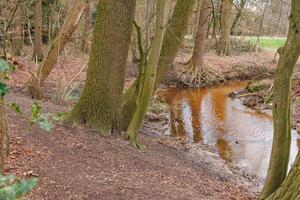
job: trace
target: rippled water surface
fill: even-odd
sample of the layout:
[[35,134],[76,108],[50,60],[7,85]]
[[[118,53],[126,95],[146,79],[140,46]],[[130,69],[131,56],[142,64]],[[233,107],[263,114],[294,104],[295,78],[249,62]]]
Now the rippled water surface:
[[[246,170],[249,174],[253,174],[263,178],[266,174],[271,150],[272,138],[273,134],[272,119],[270,115],[259,113],[246,107],[237,99],[231,99],[228,95],[230,92],[239,90],[246,86],[246,82],[230,82],[222,85],[205,89],[196,89],[192,88],[184,89],[172,88],[160,93],[161,97],[165,98],[168,104],[171,118],[171,132],[173,136],[186,138],[189,142],[196,143],[201,142],[215,146],[220,156],[224,159]],[[296,154],[300,145],[300,139],[297,134],[293,130],[292,138],[291,161],[295,159]]]

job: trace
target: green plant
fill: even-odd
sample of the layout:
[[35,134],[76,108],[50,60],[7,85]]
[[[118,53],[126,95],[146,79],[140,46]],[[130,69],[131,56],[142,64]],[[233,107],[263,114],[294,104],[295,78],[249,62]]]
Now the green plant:
[[33,189],[37,184],[37,180],[38,179],[34,178],[27,180],[17,180],[16,177],[15,177],[11,175],[6,176],[0,175],[0,200],[16,200],[19,198],[23,196]]

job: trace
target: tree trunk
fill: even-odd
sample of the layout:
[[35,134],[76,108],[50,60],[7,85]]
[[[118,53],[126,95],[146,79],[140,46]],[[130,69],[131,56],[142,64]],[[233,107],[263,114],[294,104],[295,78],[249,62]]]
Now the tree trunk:
[[231,33],[232,35],[234,31],[236,26],[237,25],[239,21],[241,16],[242,16],[243,12],[245,6],[247,1],[245,0],[241,0],[240,5],[238,9],[238,12],[234,20],[233,21],[231,28]]
[[92,28],[91,15],[91,13],[89,1],[87,1],[87,5],[85,9],[84,10],[84,30],[82,44],[83,51],[86,53],[88,53],[90,48],[90,32]]
[[13,26],[13,34],[14,32],[12,39],[13,52],[15,56],[19,56],[21,55],[22,43],[22,21],[20,9],[18,9],[15,20]]
[[8,155],[9,147],[9,142],[7,126],[7,121],[5,107],[4,102],[4,98],[2,97],[0,97],[1,98],[0,101],[0,173],[2,173],[3,175],[4,161],[5,157]]
[[95,26],[93,34],[93,41],[90,54],[87,76],[83,92],[79,100],[67,117],[66,121],[75,122],[83,122],[103,133],[108,133],[119,129],[120,111],[125,75],[125,70],[130,42],[135,6],[135,0],[128,0],[124,1],[116,0],[100,0],[98,6],[98,12]]
[[300,153],[298,153],[298,154],[293,167],[289,173],[285,180],[279,188],[270,196],[265,200],[296,200],[300,199]]
[[209,16],[211,9],[211,0],[202,0],[201,9],[197,27],[196,36],[195,40],[194,45],[193,53],[191,59],[191,63],[193,66],[202,67],[203,65],[203,59],[205,51],[206,45],[206,37],[208,26]]
[[221,12],[221,33],[219,43],[219,48],[218,53],[220,56],[229,55],[230,51],[230,31],[232,20],[232,13],[231,15],[233,5],[232,0],[223,0]]
[[58,58],[60,54],[63,50],[65,45],[67,44],[76,28],[79,23],[81,17],[84,9],[86,5],[86,0],[76,0],[76,2],[68,13],[62,27],[60,32],[53,42],[46,56],[36,71],[35,75],[32,75],[30,80],[28,83],[28,87],[29,91],[33,97],[38,97],[40,92],[40,86],[49,75],[52,70],[57,62]]
[[[290,18],[289,31],[286,43],[284,47],[277,50],[280,55],[280,58],[277,66],[274,85],[273,115],[274,137],[268,173],[260,199],[264,199],[274,192],[283,182],[286,176],[288,167],[291,141],[291,116],[290,105],[291,77],[296,63],[300,54],[300,1],[296,0],[292,0],[292,8]],[[284,189],[278,189],[281,190],[290,190],[294,189],[299,192],[297,188],[299,182],[293,183],[291,186],[289,182],[287,182],[283,185]],[[299,170],[299,158],[291,173]],[[285,193],[279,198],[275,195],[274,199],[296,199],[298,198],[286,198]],[[290,174],[287,181],[294,178],[297,180],[298,176],[294,177],[290,177]]]
[[159,59],[162,43],[163,42],[165,27],[164,29],[166,13],[165,9],[167,0],[157,0],[156,5],[156,19],[155,32],[154,39],[152,43],[152,47],[150,52],[148,61],[145,67],[145,72],[141,78],[143,79],[138,83],[142,85],[140,87],[141,89],[137,101],[137,108],[130,123],[126,133],[126,138],[129,139],[132,144],[137,147],[140,147],[138,141],[138,133],[143,121],[150,101],[153,93],[156,78],[157,66]]
[[[195,4],[195,0],[181,0],[176,3],[170,22],[167,27],[162,46],[158,63],[158,67],[156,77],[156,86],[160,84],[164,79],[166,74],[171,68],[173,61],[177,54],[180,46],[183,40],[187,30],[188,20],[192,13]],[[135,84],[132,84],[128,90],[123,97],[122,114],[121,123],[122,129],[126,130],[131,120],[136,109],[136,103],[138,96],[138,89]]]
[[43,59],[42,40],[42,0],[35,0],[35,14],[34,18],[35,22],[34,29],[34,48],[33,59],[40,61]]

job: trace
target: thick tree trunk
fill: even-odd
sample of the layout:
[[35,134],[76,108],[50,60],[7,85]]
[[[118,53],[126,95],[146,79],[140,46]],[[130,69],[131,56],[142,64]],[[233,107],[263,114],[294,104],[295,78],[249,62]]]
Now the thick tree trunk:
[[[294,67],[300,55],[300,1],[296,0],[292,0],[292,8],[290,18],[289,31],[287,40],[285,46],[279,49],[280,58],[277,67],[274,85],[273,115],[274,137],[268,173],[260,199],[264,199],[274,192],[283,182],[286,176],[288,167],[291,141],[291,117],[290,104],[291,78]],[[290,190],[295,189],[295,191],[299,192],[297,182],[291,185],[288,181],[287,183],[283,184],[283,187],[291,187],[278,190]],[[299,171],[299,158],[297,164],[295,165],[293,171]],[[296,198],[286,198],[285,193],[281,198],[274,197],[274,199],[298,199]],[[293,177],[288,177],[288,179],[293,179]],[[298,180],[296,176],[294,181]]]
[[28,84],[29,91],[33,97],[38,97],[40,92],[40,86],[49,75],[52,70],[57,62],[58,58],[60,54],[63,50],[65,45],[67,44],[76,28],[78,25],[83,12],[86,5],[86,0],[76,0],[76,2],[68,13],[62,27],[60,32],[53,42],[46,56],[38,67],[35,74],[31,78]]
[[270,196],[265,200],[296,200],[300,199],[300,153],[298,153],[296,160],[293,167],[289,173],[285,180],[279,188]]
[[[164,79],[166,74],[171,68],[173,61],[177,54],[180,46],[183,40],[187,30],[188,20],[192,13],[195,4],[195,0],[181,0],[176,3],[170,22],[167,27],[163,42],[161,51],[158,63],[158,67],[156,77],[156,85],[159,85]],[[138,89],[134,83],[126,93],[123,98],[122,115],[121,126],[122,124],[122,129],[126,130],[131,120],[136,109],[136,101],[138,97]]]
[[116,0],[100,0],[98,6],[98,12],[95,26],[93,34],[93,41],[90,54],[87,76],[83,92],[79,100],[68,116],[66,120],[72,122],[83,122],[103,133],[108,133],[117,130],[119,126],[121,102],[124,83],[126,62],[127,60],[130,43],[130,38],[132,30],[132,24],[134,16],[135,4],[135,0],[128,0],[124,1]]
[[202,0],[201,9],[197,27],[196,36],[195,40],[194,45],[193,53],[191,59],[191,63],[193,66],[202,67],[203,65],[203,59],[205,51],[206,45],[206,37],[208,26],[209,16],[211,9],[211,0]]
[[223,0],[221,12],[221,33],[219,41],[219,45],[218,54],[222,56],[231,54],[230,53],[230,30],[232,22],[232,6],[233,8],[232,0]]
[[156,5],[156,19],[155,32],[154,39],[152,43],[152,47],[150,52],[148,61],[145,67],[145,72],[141,78],[143,79],[138,83],[142,85],[140,87],[141,89],[137,101],[137,108],[130,123],[126,133],[126,138],[130,140],[130,141],[134,146],[139,147],[138,140],[138,133],[143,121],[154,89],[155,83],[156,78],[157,66],[159,59],[162,44],[164,36],[166,11],[165,10],[167,0],[157,0]]
[[36,60],[41,61],[43,58],[42,41],[42,0],[35,0],[35,13],[34,20],[35,18],[34,33],[34,46],[33,59],[38,59]]

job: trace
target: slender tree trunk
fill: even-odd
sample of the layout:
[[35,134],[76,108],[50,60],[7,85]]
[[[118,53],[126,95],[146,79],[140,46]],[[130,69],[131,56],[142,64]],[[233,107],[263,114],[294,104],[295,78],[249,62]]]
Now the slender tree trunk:
[[33,75],[28,83],[28,87],[29,91],[33,97],[38,97],[40,92],[40,87],[41,85],[49,75],[52,70],[57,62],[59,55],[63,51],[64,47],[69,41],[73,33],[78,25],[84,9],[86,5],[86,0],[76,0],[76,2],[68,13],[62,27],[60,32],[53,42],[47,54],[40,65],[38,67],[35,74]]
[[22,43],[22,18],[20,9],[19,8],[16,14],[16,17],[13,26],[13,33],[14,33],[12,38],[12,42],[13,50],[14,55],[19,56],[21,55]]
[[145,67],[145,72],[140,83],[141,85],[138,99],[137,100],[137,108],[135,112],[127,130],[126,135],[127,139],[129,139],[131,143],[137,147],[140,147],[138,143],[138,133],[143,121],[154,89],[156,77],[157,67],[164,35],[165,27],[164,29],[165,23],[166,11],[165,9],[167,0],[157,0],[156,5],[156,19],[155,32],[154,39],[152,43],[152,47],[150,52],[148,61]]
[[84,10],[84,30],[82,44],[83,51],[86,53],[88,53],[90,48],[90,37],[89,37],[91,29],[92,29],[91,14],[90,6],[89,1],[87,1],[87,5],[85,9]]
[[211,0],[202,0],[201,9],[197,27],[196,36],[195,40],[194,45],[193,53],[191,59],[191,64],[194,66],[200,67],[200,69],[203,65],[203,59],[205,51],[206,45],[206,37],[208,26],[209,16],[211,9]]
[[5,108],[4,101],[3,97],[0,97],[1,98],[0,101],[0,173],[3,173],[4,164],[4,160],[7,155],[9,150],[8,151],[9,145],[8,147],[9,142],[7,126],[7,121]]
[[35,18],[34,33],[34,46],[33,59],[38,59],[36,60],[41,61],[43,58],[42,41],[42,0],[35,0],[35,15],[34,20]]
[[243,13],[243,11],[247,1],[245,0],[241,0],[240,5],[238,9],[238,12],[234,19],[231,27],[231,31],[230,31],[232,35],[234,32],[235,28],[239,21]]
[[[162,46],[158,63],[158,67],[156,77],[156,85],[159,85],[164,79],[166,74],[171,68],[173,61],[177,54],[181,44],[183,40],[187,30],[188,20],[192,13],[195,4],[195,0],[181,0],[176,3],[170,22],[167,27]],[[135,82],[128,90],[123,97],[122,114],[122,129],[126,130],[131,120],[136,109],[136,103],[138,96],[138,88]]]
[[124,1],[116,0],[100,0],[98,6],[98,12],[95,26],[93,34],[93,41],[90,54],[87,76],[83,92],[79,100],[67,117],[66,121],[75,122],[84,122],[88,125],[96,129],[102,133],[108,133],[119,129],[120,112],[122,95],[125,76],[125,70],[129,47],[135,8],[135,0],[128,0]]
[[218,54],[221,56],[225,56],[230,54],[230,30],[232,22],[232,6],[233,8],[232,0],[223,0],[221,12],[221,34],[220,36]]
[[[285,46],[279,49],[278,52],[280,56],[276,71],[274,86],[273,115],[274,137],[268,173],[260,198],[261,199],[265,199],[276,190],[277,190],[284,180],[287,173],[290,153],[291,139],[291,117],[290,104],[291,100],[290,96],[291,86],[291,78],[294,67],[300,55],[300,0],[292,0],[292,8],[290,17],[289,32]],[[293,182],[297,181],[300,175],[293,177],[290,175],[299,171],[299,158],[298,158],[295,166],[287,180],[282,187],[285,189],[278,189],[283,191],[288,189],[292,194],[294,190],[299,193],[299,189],[297,189],[299,182]],[[288,194],[282,194],[273,196],[271,199],[299,199],[297,198],[286,198]]]

